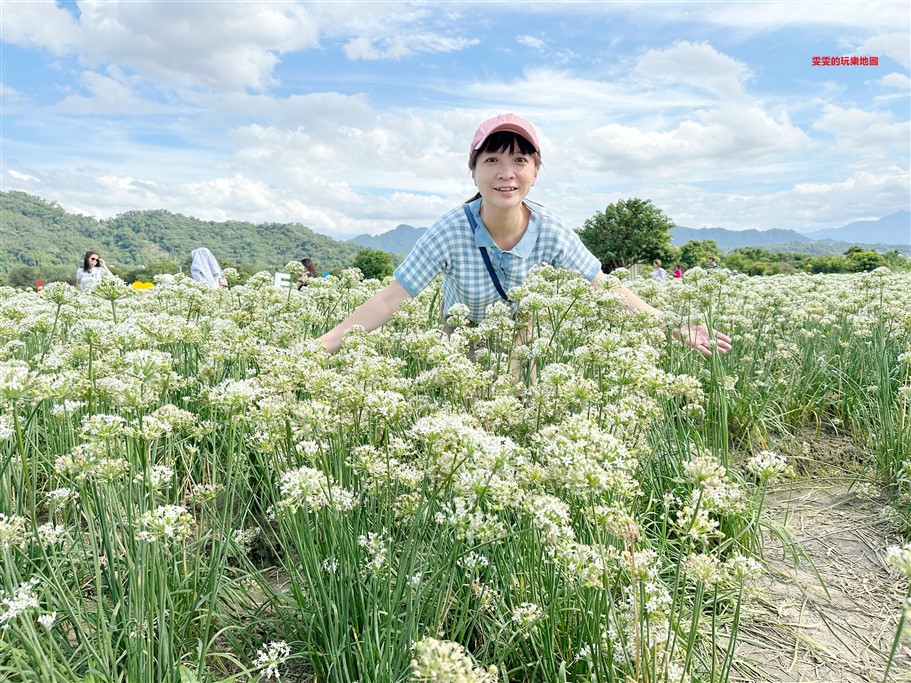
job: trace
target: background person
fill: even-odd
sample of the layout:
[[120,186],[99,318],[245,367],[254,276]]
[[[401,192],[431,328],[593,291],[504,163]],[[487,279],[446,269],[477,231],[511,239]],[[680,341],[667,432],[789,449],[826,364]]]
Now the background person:
[[76,287],[79,292],[87,292],[105,278],[109,277],[113,277],[113,273],[108,269],[104,261],[96,251],[87,251],[84,256],[83,266],[76,271]]
[[683,278],[682,277],[683,272],[682,270],[682,266],[678,264],[675,269],[673,273],[673,277],[677,279]]
[[301,259],[301,261],[306,270],[299,277],[297,281],[297,289],[300,290],[306,285],[309,278],[318,278],[319,276],[312,259],[308,258]]
[[[524,283],[532,268],[541,263],[576,270],[593,285],[599,285],[604,277],[599,260],[584,246],[576,233],[565,226],[558,217],[543,207],[525,199],[536,181],[541,162],[541,149],[533,125],[514,114],[503,114],[482,122],[471,141],[468,165],[478,191],[474,198],[445,214],[420,238],[406,258],[394,271],[394,281],[359,307],[346,319],[319,339],[328,352],[334,352],[340,347],[344,332],[356,324],[371,331],[386,323],[406,299],[417,295],[439,275],[443,275],[443,317],[456,302],[467,305],[471,322],[481,323],[488,305],[507,298],[505,292]],[[714,349],[724,353],[731,348],[729,337],[718,332],[712,340],[706,326],[694,324],[674,334],[704,355],[710,355]],[[643,310],[658,319],[662,314],[622,285],[616,289],[625,298],[628,310]]]
[[190,274],[195,281],[204,282],[214,289],[223,288],[227,287],[227,281],[220,266],[211,251],[206,247],[196,249],[191,252],[192,260]]
[[658,280],[663,280],[667,278],[667,274],[666,270],[662,266],[662,261],[659,259],[655,259],[653,263],[654,268],[653,271],[652,278]]

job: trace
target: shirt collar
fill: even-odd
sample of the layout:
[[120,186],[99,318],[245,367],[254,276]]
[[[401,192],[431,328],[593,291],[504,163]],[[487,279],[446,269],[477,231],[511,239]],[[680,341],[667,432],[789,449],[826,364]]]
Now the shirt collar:
[[[530,258],[540,232],[542,218],[535,205],[525,202],[523,203],[530,211],[530,217],[526,231],[518,243],[511,249],[504,252],[523,258]],[[479,198],[469,203],[469,207],[473,214],[477,223],[477,229],[474,236],[476,246],[499,249],[490,235],[479,214],[481,199]]]

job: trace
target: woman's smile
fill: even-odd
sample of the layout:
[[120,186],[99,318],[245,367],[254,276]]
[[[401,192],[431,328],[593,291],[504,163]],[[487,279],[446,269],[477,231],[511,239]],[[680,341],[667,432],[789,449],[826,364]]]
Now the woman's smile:
[[527,155],[508,150],[494,153],[492,152],[481,154],[474,170],[474,180],[483,199],[496,204],[505,200],[509,202],[521,202],[528,194],[537,176],[537,169],[532,159]]

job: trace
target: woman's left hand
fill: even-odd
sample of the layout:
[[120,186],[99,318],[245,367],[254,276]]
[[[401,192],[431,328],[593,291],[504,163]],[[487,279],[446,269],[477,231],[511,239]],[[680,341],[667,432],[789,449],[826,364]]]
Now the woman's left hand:
[[722,354],[731,350],[732,346],[730,337],[718,331],[710,332],[707,325],[690,323],[682,325],[679,331],[681,341],[696,350],[704,356],[709,357],[715,351]]

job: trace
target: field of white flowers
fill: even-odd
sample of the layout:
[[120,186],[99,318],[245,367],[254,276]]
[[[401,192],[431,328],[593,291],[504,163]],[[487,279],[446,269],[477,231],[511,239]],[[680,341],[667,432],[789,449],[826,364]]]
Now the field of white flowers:
[[[349,270],[297,290],[277,290],[264,272],[243,285],[214,292],[178,275],[141,292],[107,280],[86,296],[58,282],[37,293],[0,290],[0,679],[25,682],[170,683],[273,680],[351,682],[470,681],[727,681],[732,676],[741,614],[762,565],[762,511],[767,484],[792,470],[773,444],[799,428],[848,430],[869,456],[865,474],[889,492],[891,519],[911,532],[911,276],[879,271],[864,275],[749,278],[693,268],[682,281],[630,283],[646,300],[674,314],[671,325],[695,314],[736,339],[732,353],[705,359],[662,334],[647,317],[629,313],[609,288],[594,289],[571,273],[544,268],[513,293],[519,314],[498,307],[476,328],[452,311],[450,337],[440,334],[438,287],[408,301],[383,329],[350,332],[341,351],[329,357],[312,341],[381,287]],[[911,543],[885,553],[894,570],[911,576]],[[911,602],[897,593],[894,660]]]

